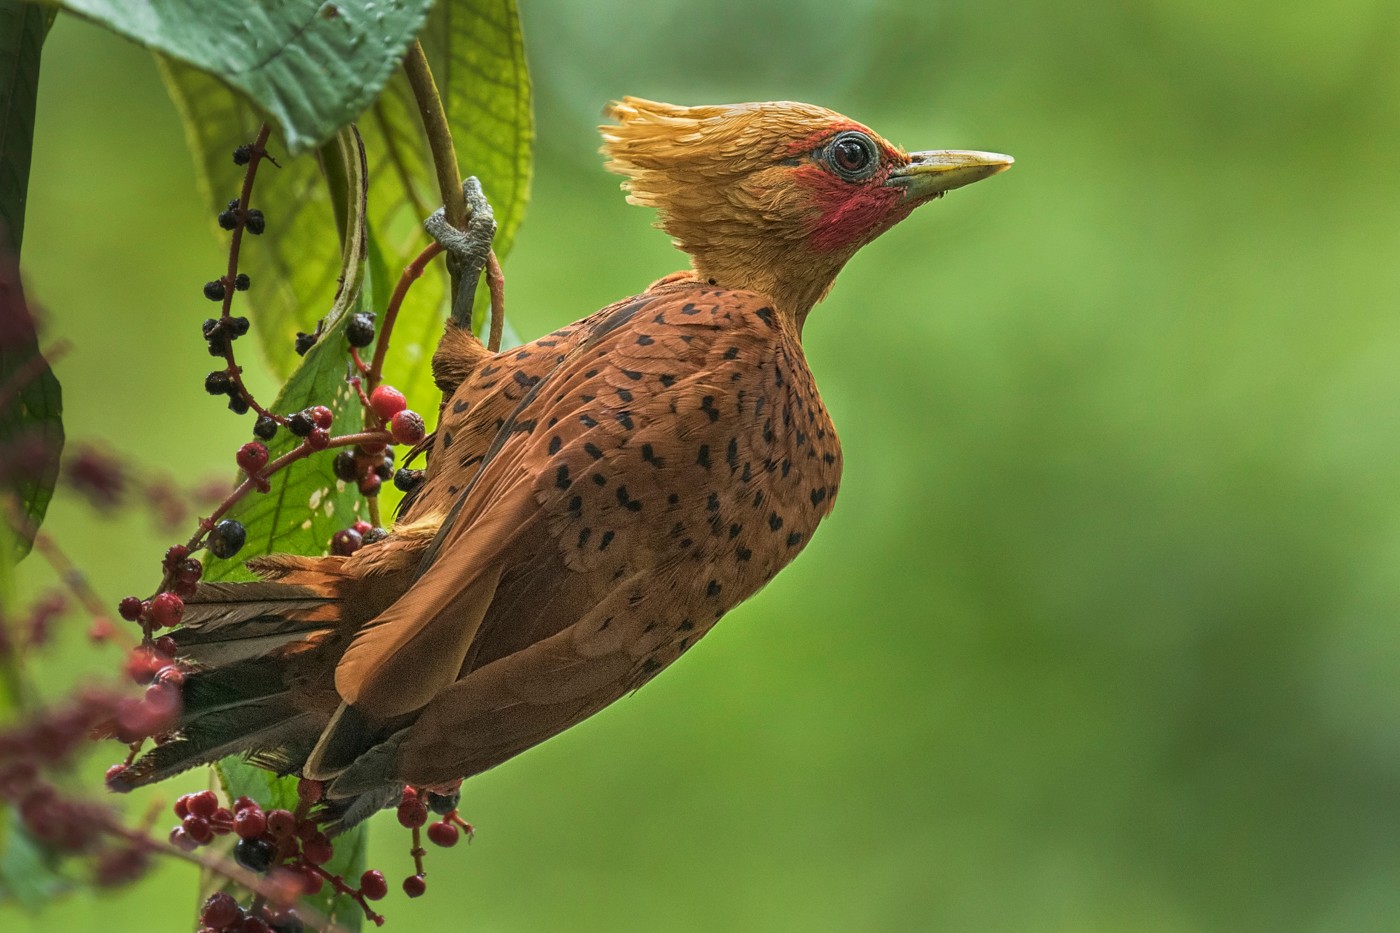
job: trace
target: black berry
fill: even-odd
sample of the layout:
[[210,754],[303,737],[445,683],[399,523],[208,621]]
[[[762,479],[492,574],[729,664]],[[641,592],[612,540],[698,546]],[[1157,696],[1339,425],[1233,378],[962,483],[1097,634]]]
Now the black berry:
[[221,301],[225,296],[226,292],[224,284],[222,280],[213,280],[205,283],[203,287],[203,293],[206,298],[212,301]]
[[385,529],[381,527],[374,527],[362,534],[362,544],[365,545],[376,543],[389,537],[389,532]]
[[407,493],[417,488],[423,480],[423,470],[401,468],[393,475],[394,485],[402,492]]
[[265,229],[265,217],[262,211],[255,209],[251,209],[247,211],[245,225],[248,232],[254,235],[259,235],[263,233]]
[[234,317],[229,319],[228,324],[229,331],[232,337],[236,338],[246,335],[250,326],[249,320],[245,317]]
[[375,333],[374,322],[375,314],[366,312],[362,312],[354,315],[346,328],[346,337],[351,346],[358,348],[366,347],[374,341]]
[[233,153],[233,160],[236,165],[245,165],[250,162],[252,154],[251,145],[245,144],[237,147]]
[[223,334],[223,324],[221,319],[210,318],[204,321],[202,327],[202,333],[205,340],[210,341]]
[[273,862],[276,854],[276,848],[272,843],[260,838],[242,839],[235,845],[233,853],[236,862],[251,871],[261,873],[267,870]]
[[278,426],[276,420],[269,416],[265,415],[260,415],[255,424],[253,430],[254,435],[263,440],[271,440],[276,434]]
[[236,277],[234,283],[235,289],[239,291],[247,291],[251,285],[249,276],[245,273],[239,273]]
[[222,229],[232,231],[237,225],[237,215],[232,209],[219,213],[217,220],[219,225]]
[[232,395],[229,400],[228,409],[239,415],[245,414],[249,411],[250,406],[247,400],[240,395]]
[[348,483],[358,481],[358,467],[354,453],[349,450],[343,450],[336,455],[332,462],[333,472],[338,479]]
[[455,791],[449,794],[439,794],[429,791],[426,796],[426,800],[429,807],[433,812],[439,815],[446,815],[458,809],[460,801],[460,791]]
[[315,426],[311,416],[304,411],[294,413],[288,417],[287,422],[288,429],[293,435],[304,438],[308,436]]
[[216,371],[209,373],[206,377],[204,385],[206,392],[211,395],[224,395],[234,388],[234,383],[227,371]]
[[303,356],[314,346],[317,340],[317,335],[298,332],[296,336],[294,348],[296,353]]
[[233,557],[243,547],[246,540],[246,530],[242,524],[235,520],[225,520],[218,523],[210,533],[206,545],[209,551],[217,557],[225,559]]

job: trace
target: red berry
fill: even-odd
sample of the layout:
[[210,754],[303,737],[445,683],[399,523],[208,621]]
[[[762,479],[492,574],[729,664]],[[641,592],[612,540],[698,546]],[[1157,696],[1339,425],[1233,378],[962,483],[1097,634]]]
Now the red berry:
[[233,817],[233,827],[238,836],[245,839],[261,837],[267,828],[267,819],[254,803],[253,806],[238,810]]
[[362,896],[369,900],[379,900],[387,894],[387,882],[382,872],[375,870],[368,870],[363,873],[360,879],[360,885],[359,889]]
[[411,898],[415,898],[420,896],[426,891],[426,884],[423,874],[406,877],[403,883],[403,891]]
[[236,459],[238,467],[250,474],[258,472],[267,464],[269,456],[267,447],[259,441],[252,441],[243,445],[237,452]]
[[220,807],[210,819],[212,829],[218,835],[226,835],[232,830],[234,817],[231,811],[226,808]]
[[192,814],[183,819],[181,829],[197,844],[207,843],[212,839],[213,833],[208,820]]
[[348,556],[358,550],[362,543],[362,535],[353,529],[342,529],[334,534],[330,543],[330,550],[333,555]]
[[170,833],[169,837],[169,841],[172,845],[181,850],[188,852],[192,851],[198,847],[198,843],[186,832],[182,825],[174,828]]
[[324,429],[328,429],[332,426],[334,417],[332,412],[327,406],[315,406],[305,410],[315,426]]
[[377,495],[382,485],[382,481],[378,475],[371,473],[360,479],[358,484],[358,488],[361,494],[367,497]]
[[308,868],[301,872],[302,878],[302,893],[307,896],[313,896],[319,893],[324,885],[323,877],[317,872],[312,869]]
[[437,822],[428,826],[427,834],[430,841],[439,846],[445,848],[455,846],[459,839],[459,829],[454,825],[447,822]]
[[422,417],[418,414],[410,410],[404,410],[394,414],[390,422],[390,429],[396,444],[412,446],[421,441],[425,435],[425,426]]
[[233,810],[235,814],[247,810],[258,810],[261,814],[261,809],[257,802],[248,796],[240,796],[234,800]]
[[188,547],[178,544],[169,547],[165,553],[163,561],[164,568],[168,570],[174,570],[189,554]]
[[170,592],[165,592],[159,594],[152,599],[150,605],[150,616],[152,625],[158,628],[175,626],[179,623],[184,611],[184,602],[180,597]]
[[218,892],[209,896],[202,906],[200,917],[202,923],[216,930],[223,930],[241,919],[243,912],[233,896],[225,892]]
[[318,838],[314,838],[305,842],[302,849],[304,859],[311,865],[323,865],[330,861],[334,854],[333,847],[329,840],[322,836]]
[[415,800],[406,800],[400,804],[397,810],[397,818],[401,825],[407,828],[415,828],[423,826],[427,822],[428,814],[428,807],[420,801]]
[[353,530],[362,536],[373,530],[374,526],[368,522],[363,520],[358,520],[352,524],[351,529]]
[[297,790],[299,799],[309,803],[315,803],[319,801],[323,794],[323,784],[319,781],[304,779],[299,780]]
[[177,570],[177,574],[180,580],[191,583],[197,583],[201,577],[203,569],[202,564],[198,559],[191,558],[182,561],[179,565]]
[[312,429],[308,435],[306,440],[309,447],[314,450],[324,450],[329,446],[330,440],[329,432],[323,428],[317,427]]
[[213,790],[205,790],[190,795],[187,803],[189,812],[194,815],[207,818],[212,817],[219,807],[218,798]]
[[189,806],[191,795],[186,794],[177,798],[172,807],[174,814],[179,818],[183,820],[186,816],[190,815]]
[[374,389],[369,398],[372,411],[382,420],[388,420],[407,407],[406,397],[397,389],[388,385],[380,385]]
[[133,596],[129,596],[122,599],[119,604],[119,615],[124,619],[128,621],[138,621],[143,611],[143,602],[140,598]]
[[154,682],[158,684],[166,684],[174,687],[178,687],[183,684],[185,677],[184,672],[178,667],[174,665],[166,665],[157,672]]
[[271,929],[265,920],[256,916],[248,916],[243,921],[241,926],[237,928],[237,933],[271,933]]
[[267,830],[274,839],[281,839],[291,837],[297,828],[297,821],[292,813],[284,809],[274,809],[266,813]]

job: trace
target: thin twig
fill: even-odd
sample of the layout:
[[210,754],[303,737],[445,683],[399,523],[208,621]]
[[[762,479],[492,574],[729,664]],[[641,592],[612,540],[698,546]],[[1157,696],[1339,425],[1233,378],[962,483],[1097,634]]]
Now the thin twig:
[[494,353],[499,352],[503,336],[504,322],[504,281],[502,269],[494,250],[489,250],[486,275],[490,297],[490,309],[488,349]]
[[[448,224],[460,230],[465,230],[468,213],[462,186],[454,144],[442,100],[421,43],[415,40],[409,48],[404,61],[405,71],[416,100],[427,138],[445,211],[445,218]],[[460,284],[457,273],[452,273],[451,296],[455,300]]]
[[443,251],[443,247],[435,242],[424,249],[403,271],[386,308],[380,328],[375,352],[366,377],[367,392],[371,392],[379,384],[392,330],[400,307],[412,283],[420,277],[430,261]]

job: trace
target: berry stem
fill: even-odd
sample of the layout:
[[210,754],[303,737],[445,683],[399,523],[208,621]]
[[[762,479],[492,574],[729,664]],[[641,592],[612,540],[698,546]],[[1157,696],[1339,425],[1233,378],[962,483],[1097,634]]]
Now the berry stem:
[[424,249],[403,271],[387,306],[378,332],[375,353],[366,375],[366,391],[371,393],[381,380],[383,365],[388,350],[390,339],[399,309],[410,287],[423,273],[428,263],[443,251],[443,247],[435,242]]
[[504,322],[504,282],[503,271],[494,250],[489,250],[486,273],[490,299],[489,337],[487,347],[492,353],[499,352],[503,336]]

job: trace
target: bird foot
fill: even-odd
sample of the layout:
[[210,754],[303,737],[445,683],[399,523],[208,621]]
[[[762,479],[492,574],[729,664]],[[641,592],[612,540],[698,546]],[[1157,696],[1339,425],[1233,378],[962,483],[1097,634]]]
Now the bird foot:
[[465,231],[457,229],[447,222],[443,207],[437,210],[424,221],[424,228],[446,250],[448,267],[459,284],[451,312],[451,321],[460,327],[471,328],[476,287],[487,261],[496,230],[494,214],[477,178],[473,176],[463,180],[463,191],[469,212]]

